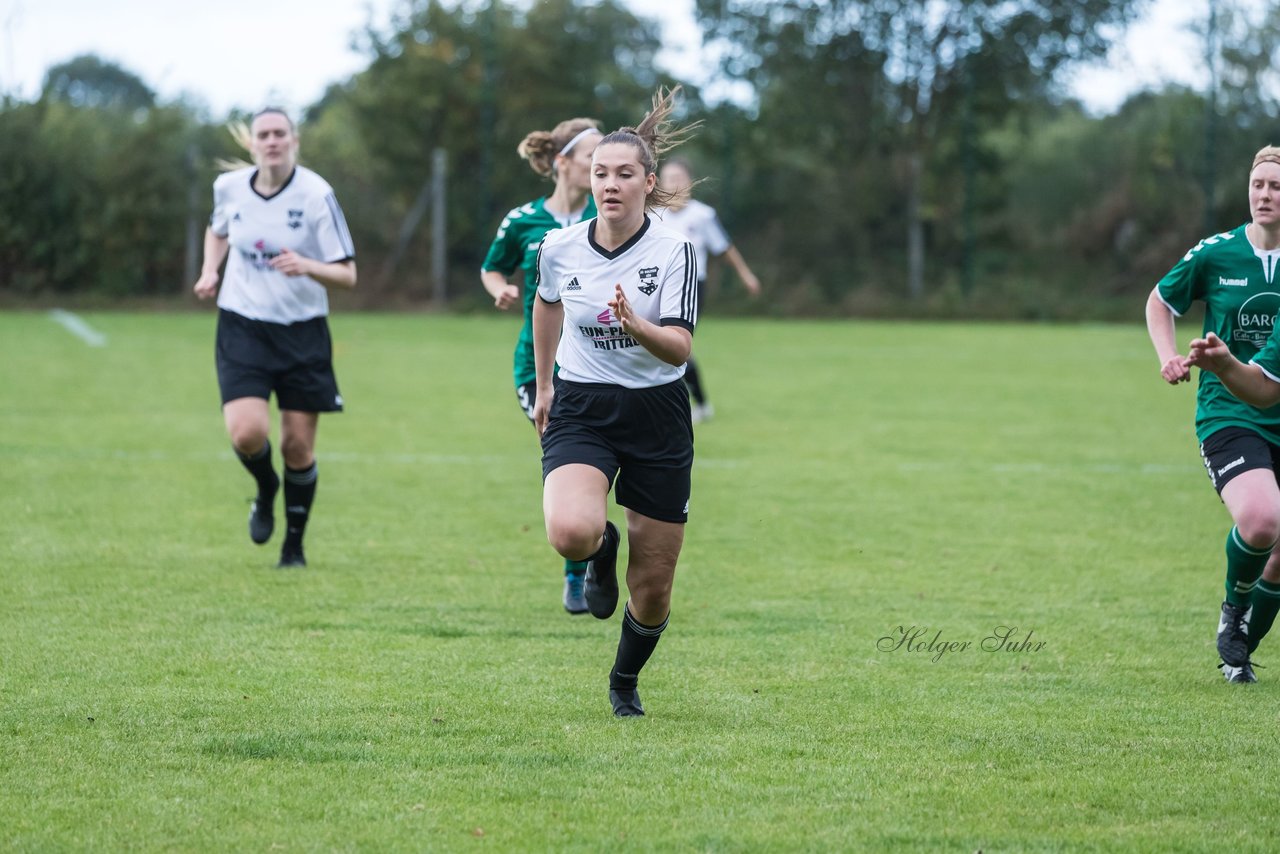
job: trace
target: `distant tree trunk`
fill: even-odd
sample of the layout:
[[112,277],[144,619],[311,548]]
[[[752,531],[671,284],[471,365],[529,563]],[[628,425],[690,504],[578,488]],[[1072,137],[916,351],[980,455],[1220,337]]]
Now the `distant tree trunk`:
[[446,207],[447,169],[447,157],[445,148],[438,147],[433,150],[432,161],[431,193],[432,203],[432,274],[435,304],[442,309],[447,303],[447,230]]
[[179,289],[180,293],[186,293],[195,283],[200,265],[201,235],[198,207],[200,196],[197,170],[199,150],[194,142],[187,147],[186,159],[188,191],[185,248],[184,281]]
[[923,225],[921,215],[922,177],[922,156],[917,152],[911,154],[908,159],[907,239],[908,265],[907,275],[908,293],[913,300],[919,300],[923,295],[924,287],[925,250]]

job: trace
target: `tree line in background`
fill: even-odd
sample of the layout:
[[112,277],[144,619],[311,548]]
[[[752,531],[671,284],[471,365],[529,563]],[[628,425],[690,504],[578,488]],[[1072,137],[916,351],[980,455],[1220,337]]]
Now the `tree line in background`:
[[[1095,117],[1061,93],[1063,71],[1102,56],[1144,6],[1140,0],[696,0],[707,55],[720,57],[720,75],[753,93],[749,104],[709,103],[687,84],[683,120],[704,119],[702,132],[679,153],[706,179],[696,193],[715,207],[767,287],[768,297],[753,310],[789,313],[1061,317],[1133,316],[1153,283],[1200,237],[1246,220],[1246,174],[1254,150],[1280,139],[1274,55],[1280,42],[1280,6],[1252,18],[1229,0],[1218,0],[1201,36],[1214,81],[1207,94],[1178,87],[1132,95],[1113,116]],[[384,25],[361,34],[369,65],[349,80],[334,84],[301,118],[301,160],[333,183],[358,246],[361,282],[353,301],[370,307],[414,303],[431,297],[431,242],[411,214],[431,178],[432,150],[448,154],[447,266],[451,301],[461,306],[483,302],[477,269],[505,210],[551,189],[514,154],[524,134],[575,116],[595,116],[609,129],[639,121],[656,86],[683,82],[655,70],[661,31],[612,0],[590,4],[561,0],[473,5],[413,0]],[[154,296],[186,293],[193,278],[190,246],[207,222],[218,158],[242,157],[224,126],[185,102],[163,103],[129,70],[87,55],[50,69],[38,101],[0,100],[0,292],[17,298]],[[721,288],[718,304],[747,309],[736,288]]]

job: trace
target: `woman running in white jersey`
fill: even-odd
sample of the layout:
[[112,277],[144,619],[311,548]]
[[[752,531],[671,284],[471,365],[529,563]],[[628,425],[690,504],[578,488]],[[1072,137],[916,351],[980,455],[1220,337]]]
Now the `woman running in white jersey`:
[[694,249],[685,237],[647,216],[650,208],[671,201],[657,186],[656,159],[689,133],[669,122],[675,91],[654,96],[653,109],[636,128],[623,128],[600,138],[592,158],[591,189],[599,213],[595,219],[548,234],[540,249],[533,321],[537,392],[533,419],[542,436],[545,522],[549,541],[566,559],[589,560],[584,591],[591,614],[603,620],[613,614],[619,597],[616,566],[620,534],[606,516],[608,491],[616,485],[618,503],[626,508],[629,558],[625,580],[629,591],[614,666],[609,675],[609,697],[615,716],[644,715],[637,689],[638,676],[668,622],[674,574],[688,516],[693,443],[689,404],[682,377],[697,317],[697,275]]
[[[287,529],[277,566],[305,567],[303,539],[319,476],[314,454],[319,413],[343,410],[332,363],[332,347],[328,324],[328,288],[354,288],[357,277],[352,239],[331,186],[316,173],[297,164],[298,134],[286,112],[268,107],[252,117],[247,144],[256,166],[223,173],[214,183],[214,210],[205,236],[202,272],[193,290],[202,300],[216,295],[219,309],[216,345],[216,364],[226,428],[240,461],[254,478],[258,489],[248,518],[251,541],[263,545],[274,531],[274,501],[281,482],[272,464],[268,400],[274,391],[281,414],[280,435]],[[218,272],[225,258],[225,277]]]
[[[689,196],[693,183],[691,168],[682,159],[671,159],[662,164],[659,171],[659,186],[671,195],[673,201],[669,207],[657,212],[663,223],[686,236],[694,246],[698,265],[698,298],[700,310],[705,308],[707,266],[710,254],[724,258],[732,267],[750,295],[754,297],[761,292],[760,283],[728,236],[713,208]],[[692,415],[694,424],[710,419],[714,413],[696,361],[692,357],[686,367],[685,380],[693,400]]]

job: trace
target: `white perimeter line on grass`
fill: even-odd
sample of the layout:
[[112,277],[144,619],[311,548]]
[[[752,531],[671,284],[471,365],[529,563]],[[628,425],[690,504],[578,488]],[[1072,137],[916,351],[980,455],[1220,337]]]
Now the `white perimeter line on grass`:
[[55,309],[50,312],[51,319],[63,327],[91,347],[102,347],[107,345],[107,337],[90,326],[82,319],[73,313],[59,309]]
[[1202,471],[1203,466],[1190,463],[1184,464],[1165,464],[1155,463],[1133,464],[1103,463],[1072,464],[1020,463],[1007,463],[962,465],[943,462],[914,462],[899,464],[899,471],[908,473],[945,470],[978,473],[1017,474],[1056,474],[1073,473],[1129,475],[1181,475]]
[[[535,455],[456,455],[404,452],[356,452],[319,450],[316,457],[321,461],[374,465],[447,465],[478,466],[529,465],[531,459],[536,472],[539,458]],[[231,451],[194,451],[183,453],[83,447],[72,449],[50,448],[32,449],[0,444],[0,456],[44,457],[62,460],[91,460],[95,459],[125,461],[182,461],[198,463],[214,460],[231,461],[237,459]],[[743,461],[731,458],[696,458],[694,465],[701,468],[734,469],[743,465]]]

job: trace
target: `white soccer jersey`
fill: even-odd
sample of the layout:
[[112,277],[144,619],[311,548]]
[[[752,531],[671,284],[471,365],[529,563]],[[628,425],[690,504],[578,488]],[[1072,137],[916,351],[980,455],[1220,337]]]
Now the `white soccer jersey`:
[[654,387],[681,379],[685,366],[675,366],[658,359],[621,328],[607,303],[615,297],[615,285],[620,284],[636,315],[656,324],[681,326],[693,332],[697,317],[697,267],[693,248],[685,237],[646,216],[644,225],[634,237],[614,251],[604,250],[594,239],[596,219],[548,233],[539,251],[537,293],[545,302],[564,304],[564,322],[556,356],[560,377],[577,382],[614,384],[630,388]]
[[229,255],[217,302],[219,307],[251,319],[288,324],[329,314],[326,288],[308,276],[290,277],[271,268],[269,261],[286,248],[309,258],[327,263],[354,259],[354,247],[342,212],[330,185],[313,171],[299,165],[281,190],[266,198],[251,186],[256,169],[249,167],[220,175],[214,182],[214,209],[209,226],[215,234],[230,239]]
[[692,244],[697,255],[698,281],[705,279],[709,253],[718,256],[727,251],[732,244],[715,211],[712,207],[696,200],[691,199],[680,209],[663,208],[655,212],[664,225],[684,235]]

